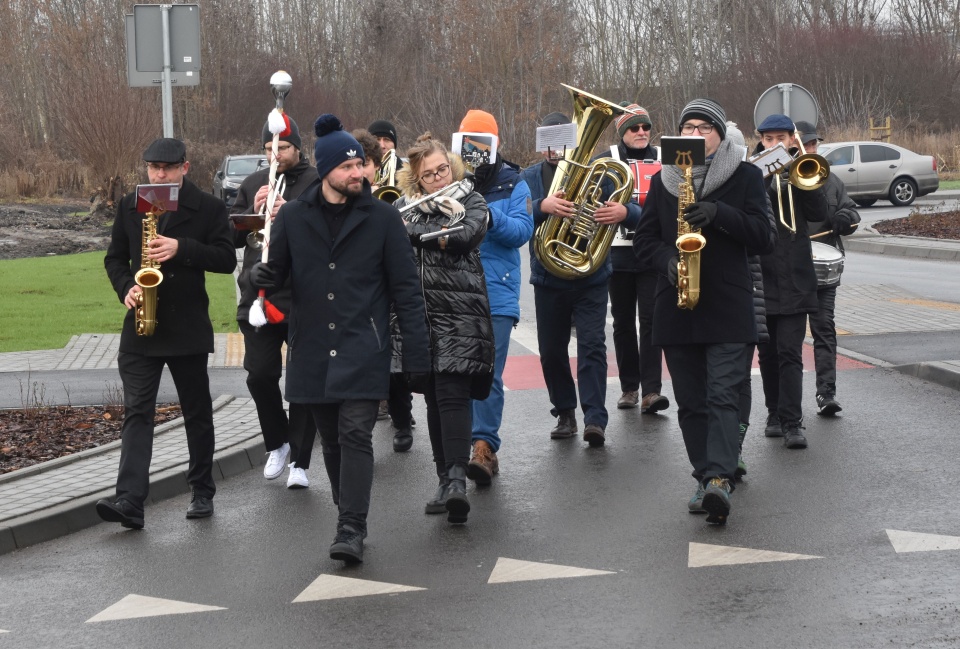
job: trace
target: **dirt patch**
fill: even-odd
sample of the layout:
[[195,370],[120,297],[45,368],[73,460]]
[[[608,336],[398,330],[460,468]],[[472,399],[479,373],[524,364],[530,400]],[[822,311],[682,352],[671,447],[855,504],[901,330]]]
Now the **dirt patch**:
[[110,235],[109,219],[85,214],[91,207],[86,203],[63,203],[54,205],[32,204],[12,204],[0,205],[0,260],[70,254],[107,249]]
[[[6,410],[0,410],[0,474],[9,472],[106,444],[119,438],[122,424],[122,407],[118,406],[45,406]],[[181,410],[179,404],[162,404],[157,407],[155,425],[181,417]]]
[[942,239],[960,240],[960,210],[940,213],[924,213],[916,212],[907,217],[879,222],[873,227],[876,231],[888,235],[924,237]]

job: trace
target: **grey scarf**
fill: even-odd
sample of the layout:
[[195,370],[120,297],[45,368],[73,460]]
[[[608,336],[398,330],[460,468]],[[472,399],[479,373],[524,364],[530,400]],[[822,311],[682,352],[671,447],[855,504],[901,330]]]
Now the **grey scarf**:
[[[742,160],[742,149],[730,139],[724,139],[712,159],[705,166],[695,165],[692,170],[693,184],[698,200],[708,197],[711,193],[720,187],[734,174]],[[664,163],[661,173],[662,181],[666,190],[676,198],[679,185],[683,178],[680,167]]]

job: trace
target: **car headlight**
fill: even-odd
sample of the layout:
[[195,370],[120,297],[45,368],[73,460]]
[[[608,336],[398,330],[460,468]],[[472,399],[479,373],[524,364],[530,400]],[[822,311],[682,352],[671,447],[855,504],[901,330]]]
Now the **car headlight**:
[[241,181],[224,180],[223,185],[225,188],[233,189],[237,189],[241,186]]

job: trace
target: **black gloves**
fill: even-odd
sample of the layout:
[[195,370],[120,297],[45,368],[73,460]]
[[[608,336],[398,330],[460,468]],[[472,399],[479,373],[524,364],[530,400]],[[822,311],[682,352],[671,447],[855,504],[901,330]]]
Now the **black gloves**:
[[854,223],[859,221],[860,219],[854,220],[854,215],[849,211],[844,209],[840,209],[833,215],[833,232],[838,235],[848,235],[852,233]]
[[685,220],[693,229],[701,229],[711,224],[715,218],[717,213],[717,207],[715,203],[707,202],[697,202],[689,205],[685,209]]
[[430,383],[431,373],[427,372],[404,372],[404,378],[411,392],[422,394],[424,395]]
[[252,285],[257,288],[270,289],[278,288],[279,280],[276,271],[271,268],[266,264],[262,262],[258,262],[250,268],[250,280]]
[[667,267],[667,277],[672,285],[676,286],[678,281],[678,267],[679,259],[673,258],[668,262]]

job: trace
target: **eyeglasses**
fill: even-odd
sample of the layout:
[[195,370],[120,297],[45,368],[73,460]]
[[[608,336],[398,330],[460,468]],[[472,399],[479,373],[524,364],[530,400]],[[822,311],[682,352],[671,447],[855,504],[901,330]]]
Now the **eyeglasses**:
[[[289,144],[280,144],[277,148],[278,153],[282,154],[288,152],[294,146]],[[272,145],[273,144],[269,143],[264,146],[264,151],[268,153],[272,152]]]
[[171,171],[177,169],[181,167],[183,163],[172,163],[168,164],[160,163],[148,162],[147,165],[148,170],[155,172],[166,172]]
[[681,125],[681,134],[690,135],[697,131],[702,135],[710,134],[715,129],[714,125],[707,123],[702,123],[698,125],[686,124]]
[[435,172],[427,172],[420,176],[420,180],[425,183],[432,183],[437,180],[444,178],[450,173],[451,167],[449,164],[444,164],[438,168]]
[[641,129],[646,132],[650,131],[652,127],[650,124],[636,124],[630,127],[629,127],[628,131],[632,133],[638,133]]

